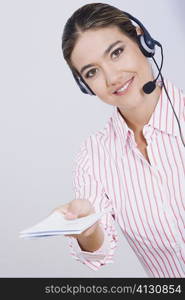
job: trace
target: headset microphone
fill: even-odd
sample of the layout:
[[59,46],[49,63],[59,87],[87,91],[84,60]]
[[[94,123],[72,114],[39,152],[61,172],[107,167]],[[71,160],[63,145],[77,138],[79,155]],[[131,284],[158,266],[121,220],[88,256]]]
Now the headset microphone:
[[146,83],[143,87],[143,90],[145,94],[149,94],[153,92],[156,87],[156,78],[154,81],[150,81]]

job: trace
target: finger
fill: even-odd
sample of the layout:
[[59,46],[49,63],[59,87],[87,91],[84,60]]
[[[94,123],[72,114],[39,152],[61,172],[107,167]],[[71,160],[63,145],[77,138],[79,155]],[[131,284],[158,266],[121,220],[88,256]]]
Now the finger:
[[67,213],[69,204],[67,202],[67,204],[60,206],[56,208],[51,212],[53,213],[54,212],[58,212],[65,215]]
[[89,201],[88,201],[85,199],[74,199],[76,200],[72,200],[69,204],[68,212],[69,210],[70,212],[70,213],[78,217],[83,217],[89,215],[91,212],[92,214],[92,206]]
[[81,202],[77,200],[74,200],[70,202],[68,208],[66,215],[67,218],[72,219],[79,217],[82,207],[82,206]]
[[72,220],[77,218],[78,216],[78,214],[70,212],[71,211],[67,211],[65,215],[64,216],[65,219]]
[[72,237],[77,239],[78,238],[78,234],[66,234],[65,237]]

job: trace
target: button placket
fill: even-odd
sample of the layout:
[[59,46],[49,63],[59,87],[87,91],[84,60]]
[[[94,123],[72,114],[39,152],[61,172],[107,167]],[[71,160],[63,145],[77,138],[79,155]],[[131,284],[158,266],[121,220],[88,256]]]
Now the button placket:
[[153,163],[152,158],[151,160],[152,156],[151,150],[150,148],[152,143],[154,143],[154,139],[158,138],[157,137],[157,133],[155,129],[154,128],[150,128],[150,131],[148,131],[145,137],[147,142],[147,151],[151,164],[150,166],[156,177],[157,177],[161,176],[159,174],[160,169],[156,164],[156,167]]
[[157,134],[157,133],[154,128],[153,128],[149,125],[148,124],[146,128],[146,125],[143,130],[143,134],[146,140],[147,144],[146,148],[150,163],[149,165],[152,170],[157,177],[159,176],[158,171],[158,167],[153,164],[151,149],[151,145],[154,141],[155,138],[156,140]]
[[135,141],[134,135],[133,132],[129,131],[128,130],[128,134],[127,138],[131,149],[133,150],[137,145]]

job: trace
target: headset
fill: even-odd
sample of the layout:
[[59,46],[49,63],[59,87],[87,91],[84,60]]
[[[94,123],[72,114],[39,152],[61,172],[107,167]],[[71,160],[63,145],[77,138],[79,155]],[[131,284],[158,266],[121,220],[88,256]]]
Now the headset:
[[[159,76],[161,77],[162,84],[164,87],[165,92],[170,103],[178,124],[181,139],[184,147],[185,147],[185,144],[183,140],[181,129],[179,121],[172,104],[166,87],[165,84],[163,76],[161,72],[163,64],[163,50],[162,46],[158,41],[153,39],[145,27],[138,19],[134,17],[130,14],[124,11],[122,11],[124,15],[128,16],[128,18],[138,24],[139,26],[142,30],[142,34],[137,35],[137,39],[138,45],[140,49],[144,56],[151,58],[152,58],[158,70],[158,74],[156,78],[152,81],[150,81],[145,84],[144,83],[143,89],[144,93],[149,94],[153,92],[153,91],[156,87],[156,82]],[[72,71],[73,76],[81,91],[86,94],[91,95],[95,95],[95,94],[90,88],[79,73],[76,71]],[[160,47],[161,51],[161,64],[160,69],[154,57],[155,53],[155,48],[156,46]]]

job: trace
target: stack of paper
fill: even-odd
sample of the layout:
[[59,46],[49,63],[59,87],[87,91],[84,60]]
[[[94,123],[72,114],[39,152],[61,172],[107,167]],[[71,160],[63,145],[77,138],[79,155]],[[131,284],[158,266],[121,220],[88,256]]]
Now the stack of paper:
[[20,237],[23,238],[33,238],[40,237],[55,236],[60,235],[79,234],[91,226],[97,221],[98,221],[105,212],[94,213],[88,216],[71,220],[66,220],[63,215],[59,212],[54,211],[51,215],[50,215],[42,221],[38,223],[32,227],[27,228],[27,229],[20,232]]

